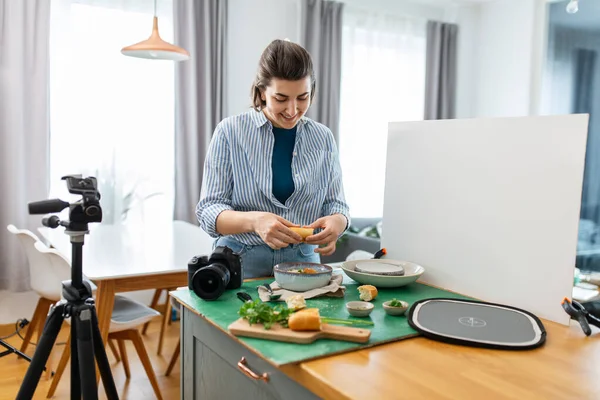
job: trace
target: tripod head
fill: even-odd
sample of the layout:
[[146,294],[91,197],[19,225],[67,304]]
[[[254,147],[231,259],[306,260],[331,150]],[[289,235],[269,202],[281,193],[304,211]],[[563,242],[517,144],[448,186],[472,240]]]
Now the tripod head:
[[58,217],[54,216],[43,218],[42,225],[52,228],[63,226],[66,228],[66,233],[86,233],[88,230],[88,223],[102,222],[102,211],[100,203],[101,196],[97,189],[97,181],[95,177],[91,177],[83,178],[82,175],[69,175],[61,178],[66,181],[69,192],[73,194],[78,194],[82,196],[82,199],[72,204],[58,199],[53,199],[33,202],[29,203],[29,214],[42,214],[57,213],[69,207],[69,221],[61,221]]
[[83,287],[82,276],[82,248],[85,234],[89,232],[88,223],[98,223],[102,221],[102,209],[100,203],[101,196],[97,189],[97,181],[95,177],[88,177],[84,178],[80,175],[70,175],[62,177],[62,180],[66,180],[68,191],[73,194],[78,194],[83,197],[72,204],[68,202],[58,199],[43,200],[29,203],[29,214],[41,214],[58,213],[69,207],[69,220],[60,220],[57,215],[42,218],[42,224],[47,227],[55,229],[59,226],[65,227],[65,233],[71,237],[72,251],[72,279],[68,287],[70,292],[74,291],[81,294],[87,292],[87,287]]

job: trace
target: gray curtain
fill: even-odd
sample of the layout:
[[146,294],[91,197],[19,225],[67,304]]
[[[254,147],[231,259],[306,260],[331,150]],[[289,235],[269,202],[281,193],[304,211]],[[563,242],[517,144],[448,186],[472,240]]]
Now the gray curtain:
[[19,228],[35,231],[41,224],[41,215],[29,216],[28,211],[28,202],[46,199],[49,193],[49,121],[48,92],[50,13],[50,2],[46,0],[0,0],[0,193],[2,197],[0,204],[0,288],[12,291],[29,290],[29,272],[26,257],[17,239],[6,230],[7,225],[13,224]]
[[456,76],[457,46],[458,26],[455,24],[444,23],[435,21],[427,21],[426,68],[425,120],[442,119],[451,119],[455,117],[456,97]]
[[200,196],[205,156],[215,127],[225,116],[225,101],[226,85],[225,72],[226,65],[227,0],[174,0],[174,40],[176,44],[188,50],[191,56],[190,60],[176,64],[175,77],[175,165],[175,201],[174,218],[192,223],[199,224],[194,211]]
[[315,101],[309,110],[307,116],[329,127],[338,142],[339,134],[339,123],[341,80],[341,73],[343,9],[344,5],[340,2],[317,0],[303,0],[301,16],[301,43],[311,55],[314,65],[317,84]]
[[573,104],[572,109],[573,113],[589,113],[589,124],[583,184],[581,211],[581,218],[593,221],[600,226],[600,131],[596,125],[594,110],[598,105],[594,104],[593,98],[595,91],[595,76],[597,68],[597,51],[584,49],[574,49],[574,65]]

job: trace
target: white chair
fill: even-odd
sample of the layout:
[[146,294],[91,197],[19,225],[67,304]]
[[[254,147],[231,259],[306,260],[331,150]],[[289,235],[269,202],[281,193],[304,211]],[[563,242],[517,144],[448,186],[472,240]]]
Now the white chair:
[[[110,345],[110,340],[117,340],[120,352],[120,358],[117,357],[117,361],[122,361],[126,377],[130,378],[129,364],[124,341],[130,339],[133,343],[150,382],[158,399],[162,399],[162,397],[152,365],[138,328],[150,320],[159,316],[159,312],[143,304],[124,296],[116,295],[114,303],[109,330],[108,341]],[[64,349],[47,396],[49,398],[53,396],[66,366],[70,359],[70,336]],[[57,252],[44,246],[41,242],[37,242],[34,246],[38,252],[47,259],[46,263],[61,263],[69,266],[68,262]],[[70,323],[70,319],[66,320]]]
[[[29,326],[26,331],[20,351],[25,352],[31,341],[34,331],[37,331],[37,341],[39,342],[50,307],[61,299],[62,287],[62,281],[70,278],[71,271],[68,264],[60,263],[51,263],[41,254],[34,247],[36,242],[44,246],[39,240],[37,236],[30,231],[25,229],[18,229],[12,224],[7,226],[8,231],[16,236],[19,240],[22,247],[26,254],[29,266],[30,278],[30,287],[40,296]],[[47,377],[49,377],[51,369],[47,364]]]

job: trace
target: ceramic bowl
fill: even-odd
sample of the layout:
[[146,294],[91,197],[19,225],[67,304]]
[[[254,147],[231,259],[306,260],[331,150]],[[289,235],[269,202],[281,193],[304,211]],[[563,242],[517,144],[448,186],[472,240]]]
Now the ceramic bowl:
[[408,302],[400,301],[403,305],[401,307],[397,306],[392,306],[390,305],[391,301],[387,301],[383,303],[383,307],[385,311],[388,315],[396,316],[400,316],[405,314],[409,306]]
[[[286,262],[275,265],[274,270],[274,278],[281,288],[296,292],[303,292],[322,287],[328,285],[332,276],[332,268],[327,265],[315,263],[291,262]],[[316,272],[314,273],[304,273],[300,271],[309,268]]]
[[367,260],[370,262],[378,262],[387,264],[391,263],[401,265],[404,271],[404,275],[400,276],[395,276],[381,275],[359,272],[354,269],[358,263],[364,263],[366,260],[359,260],[347,261],[342,264],[341,267],[345,274],[360,284],[367,284],[372,285],[378,288],[392,288],[404,286],[412,283],[418,280],[421,275],[425,272],[425,269],[421,266],[412,262],[386,259],[379,259],[375,260]]
[[350,315],[357,317],[365,317],[369,315],[374,309],[374,305],[371,303],[363,301],[351,301],[346,304],[346,308]]

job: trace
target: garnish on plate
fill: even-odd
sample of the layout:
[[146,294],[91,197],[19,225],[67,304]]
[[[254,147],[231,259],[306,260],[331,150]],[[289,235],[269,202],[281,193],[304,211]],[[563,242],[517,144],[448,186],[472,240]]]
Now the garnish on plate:
[[403,302],[394,298],[389,302],[389,306],[396,307],[403,307],[406,305]]

